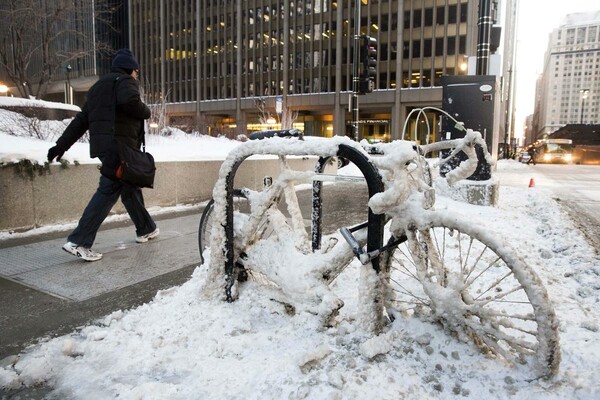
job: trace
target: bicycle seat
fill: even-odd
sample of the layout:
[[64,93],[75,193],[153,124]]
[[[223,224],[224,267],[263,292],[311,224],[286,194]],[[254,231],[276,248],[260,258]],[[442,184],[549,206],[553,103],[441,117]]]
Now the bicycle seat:
[[248,136],[249,140],[261,140],[266,138],[279,137],[285,138],[290,137],[297,137],[302,140],[303,138],[303,132],[298,129],[285,129],[281,130],[270,130],[258,131],[253,133]]

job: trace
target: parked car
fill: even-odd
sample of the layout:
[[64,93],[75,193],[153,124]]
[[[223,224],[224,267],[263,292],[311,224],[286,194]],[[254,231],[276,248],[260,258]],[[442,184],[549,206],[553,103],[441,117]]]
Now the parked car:
[[530,152],[524,151],[520,153],[519,158],[519,162],[523,163],[527,163],[531,158]]

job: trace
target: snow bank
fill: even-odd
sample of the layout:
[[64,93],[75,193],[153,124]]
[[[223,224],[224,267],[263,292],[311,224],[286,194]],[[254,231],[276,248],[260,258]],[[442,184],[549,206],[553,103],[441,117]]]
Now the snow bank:
[[32,99],[28,99],[17,97],[2,96],[0,99],[0,107],[35,107],[66,110],[75,111],[81,111],[80,107],[74,105],[56,102],[51,102],[42,100]]
[[560,331],[563,360],[559,374],[551,380],[529,380],[528,366],[509,367],[479,353],[474,346],[457,341],[439,327],[413,319],[397,319],[382,335],[375,337],[359,328],[357,322],[360,306],[357,291],[361,266],[356,261],[340,275],[332,289],[344,302],[337,328],[323,329],[317,317],[309,312],[290,313],[282,303],[274,301],[271,290],[250,282],[241,286],[239,299],[232,303],[207,299],[200,295],[209,271],[201,265],[186,284],[158,293],[153,301],[132,310],[118,311],[71,334],[52,339],[28,349],[13,366],[0,370],[0,386],[13,387],[42,383],[55,387],[55,397],[67,399],[107,398],[116,397],[142,399],[280,399],[436,398],[535,399],[594,399],[600,397],[600,383],[596,372],[600,370],[600,288],[598,284],[600,261],[547,192],[535,189],[502,187],[499,208],[468,205],[441,198],[435,208],[457,211],[474,222],[483,221],[520,249],[547,286],[561,323]]

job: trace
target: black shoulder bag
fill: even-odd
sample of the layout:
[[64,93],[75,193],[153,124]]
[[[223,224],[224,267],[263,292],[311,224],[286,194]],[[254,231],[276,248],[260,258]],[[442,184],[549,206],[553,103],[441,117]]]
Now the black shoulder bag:
[[[120,142],[114,138],[112,147],[102,161],[102,165],[100,169],[101,174],[112,180],[120,180],[135,186],[144,188],[153,188],[154,179],[156,170],[154,158],[151,154],[145,151],[145,136],[143,133],[142,138],[142,151]],[[115,99],[113,106],[113,135],[116,115],[116,84],[119,79],[118,76],[113,84],[113,92]]]

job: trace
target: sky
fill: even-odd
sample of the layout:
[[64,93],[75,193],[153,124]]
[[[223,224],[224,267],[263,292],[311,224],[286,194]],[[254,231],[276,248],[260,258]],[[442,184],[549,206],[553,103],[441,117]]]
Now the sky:
[[535,83],[538,75],[542,73],[543,68],[544,54],[547,48],[549,35],[552,31],[560,26],[562,17],[572,13],[600,10],[600,2],[592,0],[519,0],[517,36],[517,59],[516,98],[515,135],[521,137],[526,116],[533,113],[535,93]]
[[[359,298],[358,285],[370,276],[356,260],[339,275],[331,286],[331,294],[345,302],[332,328],[324,328],[316,310],[296,297],[294,313],[280,300],[291,301],[278,290],[251,280],[239,288],[239,298],[231,304],[206,294],[220,292],[208,252],[206,264],[198,266],[188,283],[158,292],[152,301],[130,310],[116,310],[64,336],[43,338],[16,357],[4,360],[0,367],[0,392],[42,384],[51,386],[53,397],[67,400],[116,398],[132,400],[261,399],[449,399],[589,400],[600,398],[600,287],[600,258],[547,189],[526,186],[536,167],[504,159],[498,162],[497,176],[501,183],[497,207],[471,205],[451,198],[452,190],[437,177],[436,210],[449,219],[451,215],[492,236],[507,251],[509,242],[543,282],[558,317],[562,360],[558,374],[549,380],[537,379],[531,364],[510,366],[480,353],[470,341],[463,342],[429,321],[402,314],[378,336],[360,325],[365,302]],[[223,143],[203,136],[187,137],[178,134],[165,138],[151,150],[162,160],[178,161],[178,154],[187,159],[192,152],[223,156]],[[0,124],[0,159],[6,161],[20,157],[35,159],[42,156],[52,142],[5,133]],[[298,253],[280,252],[280,246],[294,242],[273,240],[258,248],[270,268],[289,268],[285,260]],[[85,162],[87,143],[80,143],[66,154],[74,160]],[[308,256],[301,267],[309,271],[315,266]],[[299,287],[307,281],[295,278],[288,287]],[[355,176],[357,170],[346,167],[341,173]],[[230,150],[244,144],[228,140]],[[0,123],[8,114],[0,109]],[[299,268],[295,277],[304,278]],[[518,182],[507,186],[502,182]]]

